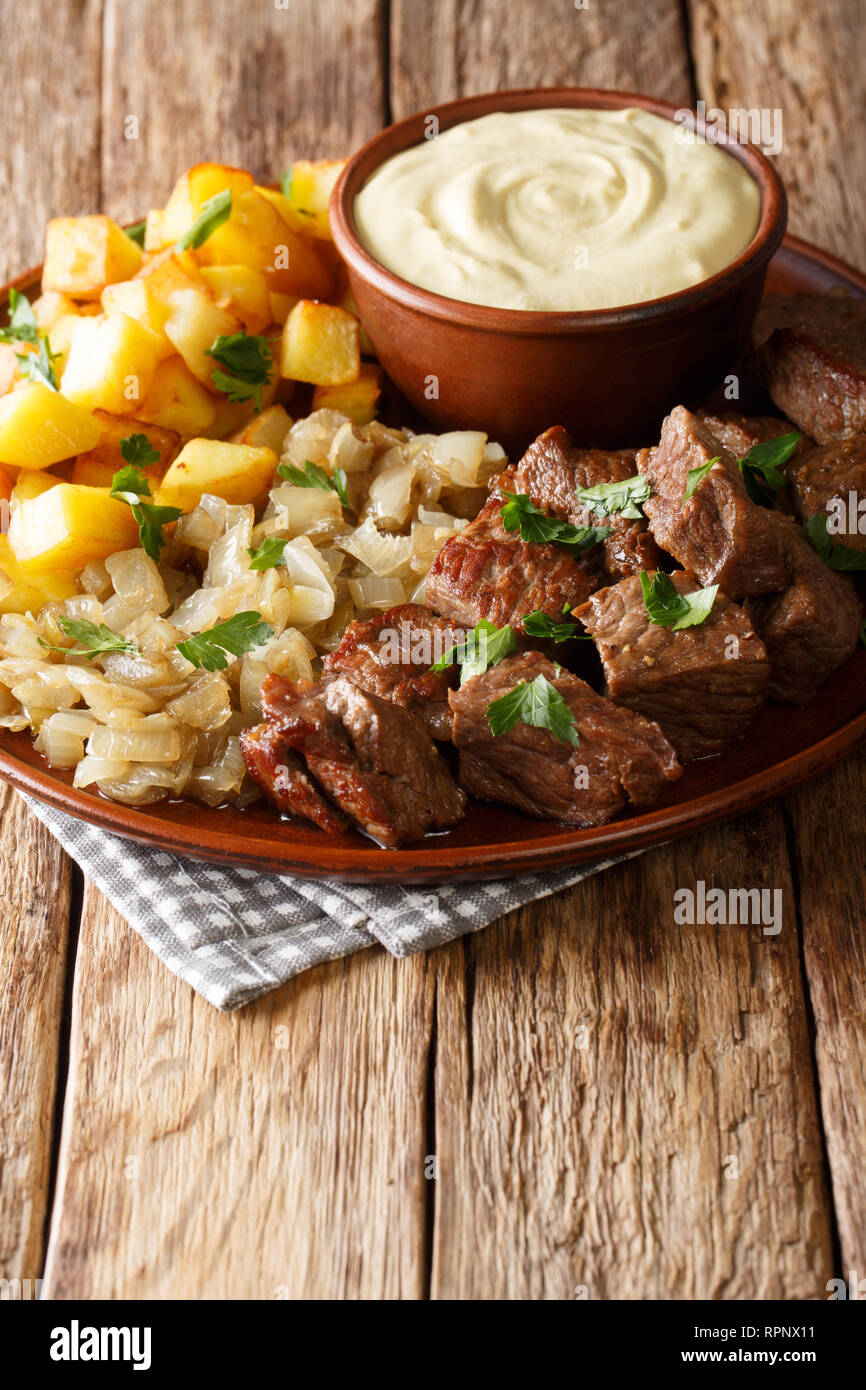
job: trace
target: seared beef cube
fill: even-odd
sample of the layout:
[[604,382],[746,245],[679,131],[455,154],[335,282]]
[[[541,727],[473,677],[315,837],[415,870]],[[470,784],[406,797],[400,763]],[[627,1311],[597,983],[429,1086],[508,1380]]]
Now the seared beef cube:
[[771,326],[773,330],[757,349],[757,361],[765,383],[776,406],[810,437],[823,444],[866,432],[866,300],[831,294],[770,296],[757,329],[757,338]]
[[[335,803],[350,820],[386,847],[393,848],[420,839],[427,831],[451,826],[462,818],[466,802],[421,722],[404,709],[359,688],[346,677],[338,677],[324,687],[305,680],[293,682],[272,674],[263,683],[261,697],[266,723],[278,731],[280,748],[292,749],[302,758],[310,785],[321,792],[323,800]],[[280,802],[269,765],[255,756],[255,749],[264,735],[260,729],[241,742],[249,772],[279,809],[311,819],[308,795],[295,797],[295,780],[288,778]]]
[[786,565],[789,584],[781,594],[748,601],[747,612],[766,646],[771,672],[768,693],[774,699],[795,704],[806,704],[829,675],[851,655],[857,646],[862,618],[861,607],[850,577],[830,570],[818,556],[799,524],[779,514],[771,515]]
[[483,618],[499,627],[510,623],[518,635],[522,630],[522,619],[537,609],[558,620],[566,604],[573,608],[584,601],[593,586],[586,572],[563,546],[523,542],[518,532],[505,532],[500,512],[504,499],[496,488],[474,521],[446,542],[433,561],[426,585],[426,602],[450,621],[471,630]]
[[356,620],[349,624],[338,648],[323,661],[326,678],[343,673],[363,689],[408,709],[422,718],[432,736],[437,739],[450,739],[451,715],[447,696],[449,688],[457,683],[459,668],[452,666],[440,673],[429,669],[453,646],[462,640],[465,634],[424,606],[409,604],[398,606],[364,621]]
[[[856,437],[811,449],[795,466],[788,469],[796,513],[804,521],[816,514],[829,512],[831,502],[838,498],[842,505],[838,511],[839,519],[845,523],[843,529],[831,528],[830,534],[839,542],[852,549],[866,550],[866,506],[861,514],[859,505],[866,502],[866,435]],[[854,496],[853,509],[849,505],[852,492]],[[863,525],[863,533],[857,528]]]
[[267,799],[281,812],[309,820],[322,829],[331,833],[338,833],[349,827],[348,817],[328,798],[307,773],[300,755],[284,741],[278,724],[268,722],[241,732],[240,741],[243,756],[251,777],[262,790]]
[[609,451],[575,448],[567,432],[559,425],[546,431],[531,444],[515,470],[512,490],[529,496],[536,507],[577,527],[608,526],[612,533],[602,544],[599,553],[604,582],[614,581],[626,575],[657,568],[660,562],[659,552],[644,520],[626,518],[619,514],[601,517],[581,503],[575,490],[627,479],[636,474],[635,451]]
[[[602,698],[580,679],[553,664],[538,652],[516,653],[448,695],[454,713],[453,740],[460,751],[459,780],[466,791],[483,800],[504,802],[538,818],[558,820],[569,826],[586,827],[607,823],[629,802],[640,806],[657,800],[667,781],[673,781],[682,773],[673,750],[658,726]],[[521,681],[532,683],[541,673],[568,704],[575,718],[579,745],[561,742],[552,731],[518,722],[508,732],[493,736],[486,715],[489,704],[513,690]]]
[[[771,441],[791,433],[799,432],[790,420],[772,416],[761,416],[749,417],[735,413],[714,414],[700,410],[696,416],[706,428],[738,459],[745,457],[754,445]],[[802,435],[791,457],[797,459],[815,445],[807,436]]]
[[[718,583],[725,593],[736,599],[779,590],[785,586],[785,572],[767,510],[751,500],[734,456],[691,412],[678,405],[665,420],[658,447],[638,454],[638,466],[651,482],[652,494],[643,506],[656,542],[705,585]],[[689,472],[716,458],[720,459],[697,484],[690,499],[685,500]]]
[[[645,605],[639,577],[632,577],[593,595],[577,614],[595,640],[605,673],[605,693],[613,700],[658,722],[683,762],[715,754],[745,736],[753,716],[763,700],[770,671],[765,648],[744,611],[719,592],[710,615],[702,624],[677,631],[651,622]],[[680,570],[670,577],[679,594],[692,593],[700,587],[693,576]]]

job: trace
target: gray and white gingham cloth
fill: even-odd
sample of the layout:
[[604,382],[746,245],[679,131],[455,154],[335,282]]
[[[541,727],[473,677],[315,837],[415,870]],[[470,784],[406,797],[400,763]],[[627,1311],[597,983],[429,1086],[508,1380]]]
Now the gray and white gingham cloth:
[[235,1010],[311,967],[380,943],[398,958],[433,948],[481,928],[515,908],[570,887],[619,861],[611,858],[570,869],[502,880],[412,887],[348,884],[316,881],[213,865],[144,846],[99,829],[26,797],[27,805],[170,970],[221,1010]]

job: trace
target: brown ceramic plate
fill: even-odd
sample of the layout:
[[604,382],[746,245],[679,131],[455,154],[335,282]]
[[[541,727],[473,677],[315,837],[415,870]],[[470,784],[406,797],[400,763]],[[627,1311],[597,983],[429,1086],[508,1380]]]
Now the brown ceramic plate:
[[[299,823],[284,821],[260,803],[240,812],[230,808],[213,809],[178,801],[136,811],[71,787],[71,774],[49,769],[34,748],[29,734],[0,731],[0,773],[18,788],[49,804],[100,827],[160,848],[217,862],[311,877],[374,882],[428,882],[512,875],[620,854],[677,837],[743,812],[782,793],[841,759],[866,737],[866,650],[859,650],[827,683],[804,710],[775,705],[764,708],[745,742],[725,755],[691,765],[653,810],[589,830],[573,831],[495,806],[473,803],[461,827],[401,851],[383,851],[359,835],[329,836]],[[805,242],[788,237],[770,265],[768,291],[825,291],[838,287],[866,297],[866,277]],[[23,289],[37,282],[38,270],[14,282]]]

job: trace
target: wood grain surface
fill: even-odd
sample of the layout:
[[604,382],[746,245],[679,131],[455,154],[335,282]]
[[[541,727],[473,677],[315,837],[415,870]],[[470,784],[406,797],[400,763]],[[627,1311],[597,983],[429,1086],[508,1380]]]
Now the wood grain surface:
[[[38,1275],[45,1215],[51,1206],[45,1293],[52,1297],[265,1298],[821,1298],[839,1249],[844,1270],[866,1266],[866,1025],[864,757],[775,805],[681,844],[656,850],[430,956],[397,962],[377,948],[307,974],[234,1017],[221,1016],[171,976],[92,887],[85,890],[66,1061],[62,1003],[71,878],[61,853],[8,790],[0,798],[0,1086],[0,1277]],[[863,76],[856,41],[859,0],[824,0],[811,4],[649,0],[642,7],[513,0],[293,0],[287,5],[38,1],[4,14],[0,67],[11,95],[0,112],[0,182],[8,215],[0,260],[7,273],[39,259],[46,216],[99,208],[128,219],[161,202],[180,168],[206,157],[247,164],[272,178],[293,155],[340,155],[390,119],[473,90],[567,82],[646,90],[673,100],[783,107],[785,139],[779,162],[791,197],[793,228],[864,266]],[[672,895],[697,882],[782,890],[783,929],[677,926]],[[66,1088],[55,1185],[49,1176],[57,1081]]]

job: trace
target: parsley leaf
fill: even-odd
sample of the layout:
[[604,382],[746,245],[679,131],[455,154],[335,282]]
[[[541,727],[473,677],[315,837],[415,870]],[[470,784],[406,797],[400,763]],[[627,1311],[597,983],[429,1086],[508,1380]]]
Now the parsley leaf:
[[546,514],[535,507],[528,495],[519,494],[515,495],[505,492],[504,496],[509,500],[500,508],[504,529],[510,533],[519,529],[521,540],[532,543],[557,543],[581,552],[588,550],[610,535],[611,527],[576,527]]
[[[181,509],[169,506],[162,506],[140,500],[151,496],[150,485],[138,466],[131,463],[113,475],[110,496],[128,504],[139,527],[140,542],[147,555],[157,564],[166,542],[163,531],[163,526],[178,519],[182,514]],[[143,456],[142,445],[136,445],[133,441],[146,439],[141,435],[127,437],[121,441],[121,453],[124,458],[134,453],[139,457]],[[128,452],[123,452],[126,444]]]
[[10,320],[8,325],[0,330],[0,342],[26,342],[36,344],[39,336],[36,319],[28,297],[12,287],[9,293]]
[[676,589],[670,576],[659,570],[651,581],[645,572],[639,574],[645,606],[651,622],[675,630],[681,630],[702,624],[710,615],[718,590],[718,585],[709,586],[690,594],[682,594]]
[[52,352],[46,334],[40,334],[38,338],[38,349],[37,353],[16,354],[16,358],[21,368],[22,374],[28,380],[46,385],[51,389],[57,391],[59,386],[53,364],[59,355]]
[[738,461],[747,491],[752,500],[762,505],[771,505],[775,496],[785,484],[786,479],[780,468],[791,456],[802,436],[796,432],[791,432],[782,436],[753,445],[745,457]]
[[227,188],[205,201],[198,216],[192,225],[175,244],[178,250],[196,250],[222,225],[226,222],[232,212],[232,192]]
[[143,220],[125,229],[127,236],[139,245],[143,247],[144,243],[146,226],[146,220]]
[[196,667],[211,671],[225,669],[228,664],[225,652],[240,656],[253,648],[265,644],[273,634],[273,628],[261,619],[261,614],[254,611],[244,611],[202,633],[177,643],[177,647],[184,657]]
[[506,733],[519,722],[535,727],[548,729],[561,741],[577,747],[579,740],[574,714],[565,700],[543,674],[539,674],[530,684],[523,680],[509,692],[488,705],[486,712],[487,721],[494,737]]
[[489,620],[481,619],[461,643],[455,644],[429,669],[433,672],[442,672],[455,663],[461,666],[461,686],[465,685],[469,680],[501,662],[505,657],[516,649],[517,643],[512,627],[508,624],[498,630]]
[[285,548],[288,542],[287,538],[269,536],[264,539],[258,548],[252,547],[248,548],[248,553],[251,558],[249,568],[255,571],[262,571],[274,568],[283,563]]
[[[137,646],[103,624],[96,625],[89,621],[72,619],[60,616],[57,621],[64,634],[83,645],[87,649],[75,655],[83,655],[91,661],[96,655],[112,652],[138,654],[139,650]],[[69,648],[53,645],[38,638],[40,645],[50,650],[69,652]]]
[[574,639],[581,640],[590,640],[589,635],[578,633],[578,624],[575,620],[567,619],[568,605],[563,610],[563,621],[557,621],[539,609],[524,617],[522,624],[525,633],[533,637],[558,643]]
[[343,507],[347,510],[352,510],[348,497],[347,484],[347,475],[344,469],[336,469],[331,477],[324,469],[307,459],[302,470],[285,463],[278,464],[277,475],[295,486],[306,488],[314,488],[325,491],[332,490],[336,492]]
[[580,501],[590,510],[600,515],[610,515],[619,514],[628,519],[641,519],[643,515],[640,504],[649,498],[651,490],[649,479],[640,474],[626,479],[576,489],[576,494]]
[[[120,442],[120,451],[125,463],[137,469],[148,467],[159,463],[161,456],[160,451],[154,447],[147,435],[139,433],[124,437]],[[137,491],[143,491],[132,487],[127,490]]]
[[253,399],[258,413],[262,407],[262,387],[269,382],[273,361],[268,341],[262,336],[248,334],[242,331],[231,335],[219,335],[206,351],[225,371],[216,368],[212,374],[212,380],[219,390],[227,394],[230,401],[236,402]]
[[703,465],[696,466],[688,471],[687,478],[687,482],[683,500],[684,503],[692,497],[697,487],[703,479],[711,470],[715,464],[720,462],[720,457],[716,456]]
[[834,541],[829,534],[827,514],[817,512],[804,523],[804,529],[814,549],[821,559],[830,569],[840,572],[856,572],[866,570],[866,551],[861,551]]

